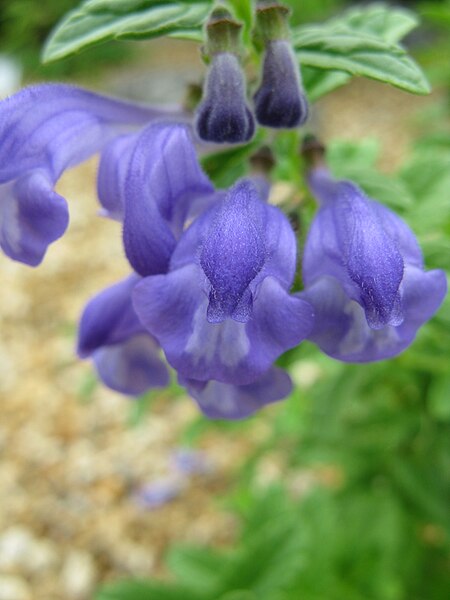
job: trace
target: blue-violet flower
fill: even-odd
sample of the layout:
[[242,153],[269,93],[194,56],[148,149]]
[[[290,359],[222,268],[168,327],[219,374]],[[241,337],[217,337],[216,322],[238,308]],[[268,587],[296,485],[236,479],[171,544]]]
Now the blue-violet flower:
[[81,162],[102,149],[116,136],[155,120],[187,120],[180,109],[169,110],[146,107],[98,95],[69,85],[53,84],[44,84],[26,88],[0,103],[0,248],[11,258],[35,267],[41,262],[49,245],[61,236],[68,226],[68,212],[66,200],[54,191],[54,185],[65,170]]
[[145,329],[140,322],[132,306],[131,297],[132,290],[140,278],[133,274],[124,280],[105,289],[89,301],[85,308],[81,318],[78,337],[78,353],[81,358],[92,358],[100,378],[110,388],[127,395],[137,396],[155,387],[165,387],[169,382],[168,370],[160,356],[160,349],[158,343]]
[[305,289],[299,296],[313,304],[316,316],[313,329],[309,336],[325,353],[340,360],[354,362],[365,362],[388,358],[398,354],[411,344],[419,327],[433,316],[445,297],[447,286],[445,274],[440,270],[424,271],[422,254],[414,235],[406,224],[389,209],[370,199],[353,182],[333,180],[326,168],[321,166],[312,170],[309,179],[310,187],[321,205],[309,232],[304,251],[303,274]]
[[313,325],[313,311],[309,303],[288,293],[294,277],[296,258],[296,243],[294,234],[287,219],[280,210],[261,201],[253,183],[243,180],[231,188],[225,198],[221,198],[192,223],[181,237],[171,257],[168,274],[146,277],[135,287],[133,294],[135,310],[146,328],[160,343],[169,362],[184,380],[208,381],[212,380],[240,386],[255,382],[269,370],[274,360],[286,350],[295,346],[307,336]]

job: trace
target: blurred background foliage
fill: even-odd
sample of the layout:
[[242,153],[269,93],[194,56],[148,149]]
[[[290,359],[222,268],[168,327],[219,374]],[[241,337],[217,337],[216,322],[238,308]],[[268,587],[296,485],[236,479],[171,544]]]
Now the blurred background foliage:
[[[297,386],[288,401],[243,423],[210,422],[200,416],[185,432],[183,442],[197,447],[206,435],[226,435],[231,431],[241,435],[258,420],[269,427],[259,446],[243,460],[227,497],[218,499],[221,506],[240,515],[240,533],[233,548],[220,551],[214,548],[176,547],[169,550],[166,561],[172,576],[171,583],[136,581],[109,584],[98,592],[97,600],[345,600],[445,600],[450,591],[450,302],[448,298],[436,317],[420,331],[414,346],[395,359],[371,365],[344,365],[322,355],[306,342],[279,360],[290,371]],[[396,210],[418,235],[428,268],[445,268],[450,275],[450,161],[449,104],[450,1],[403,2],[421,13],[425,25],[408,40],[433,83],[442,92],[416,120],[421,133],[411,153],[397,172],[387,175],[376,168],[381,149],[375,139],[356,142],[334,141],[329,148],[330,167],[336,176],[354,179],[372,196]],[[129,44],[108,44],[44,67],[39,64],[39,51],[52,26],[68,10],[79,3],[75,0],[41,0],[37,11],[34,0],[15,0],[2,5],[0,28],[3,52],[14,54],[22,61],[28,79],[79,75],[96,68],[128,58]],[[295,23],[316,22],[339,12],[348,3],[343,0],[289,0]],[[151,418],[151,396],[147,396],[133,405],[131,423]],[[261,484],[260,475],[264,465],[276,456],[278,468],[271,484]],[[283,146],[294,162],[296,149],[287,137]],[[239,164],[241,155],[233,154],[230,164]]]
[[91,74],[93,63],[97,72],[103,67],[117,62],[127,60],[134,47],[124,43],[120,44],[108,43],[93,50],[80,55],[76,55],[48,65],[41,65],[40,55],[44,42],[54,25],[68,12],[80,4],[79,0],[40,0],[37,4],[36,0],[2,0],[0,4],[0,35],[2,52],[19,60],[24,70],[26,79],[53,78],[62,78],[70,76]]

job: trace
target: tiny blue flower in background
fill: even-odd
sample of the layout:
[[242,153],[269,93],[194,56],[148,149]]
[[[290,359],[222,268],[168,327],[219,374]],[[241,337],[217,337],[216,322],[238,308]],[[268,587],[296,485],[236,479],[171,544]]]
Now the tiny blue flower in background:
[[165,475],[148,482],[140,486],[136,491],[134,495],[135,502],[141,507],[148,510],[154,510],[160,508],[179,497],[193,482],[193,476],[200,476],[204,478],[213,475],[216,469],[213,462],[204,451],[181,447],[175,449],[171,454],[171,461],[169,465],[169,472]]
[[169,362],[183,379],[202,381],[214,380],[239,386],[253,383],[267,372],[276,358],[286,350],[299,344],[310,332],[313,322],[313,311],[310,304],[287,293],[294,279],[296,259],[296,243],[294,234],[287,219],[280,210],[261,201],[253,183],[243,180],[230,189],[226,197],[221,199],[194,221],[181,237],[172,255],[168,274],[144,278],[133,290],[134,305],[141,322],[160,343]]
[[296,58],[289,41],[282,39],[267,42],[264,54],[262,80],[260,86],[254,96],[256,118],[261,125],[277,128],[293,128],[302,125],[308,119],[308,104],[302,86],[299,69]]
[[367,362],[395,356],[411,344],[419,327],[432,317],[445,297],[447,286],[445,274],[440,270],[425,272],[422,254],[414,235],[405,223],[389,209],[370,199],[353,183],[346,181],[335,181],[323,165],[312,170],[309,179],[311,189],[321,206],[311,226],[304,250],[303,275],[305,291],[299,295],[313,305],[316,317],[309,339],[317,344],[324,352],[337,359],[352,362]]
[[136,275],[132,275],[126,279],[104,290],[89,301],[85,308],[80,322],[78,340],[78,353],[81,358],[92,358],[100,378],[108,387],[124,394],[138,396],[155,387],[166,387],[169,382],[169,373],[161,357],[158,343],[144,328],[137,317],[131,302],[131,291],[140,278]]
[[102,96],[72,86],[56,84],[44,84],[25,89],[0,103],[0,248],[11,258],[35,267],[41,262],[49,244],[62,236],[68,225],[68,211],[66,201],[52,189],[65,170],[83,161],[100,150],[117,135],[141,126],[150,121],[164,119],[187,120],[181,110],[167,110],[148,108]]
[[197,110],[196,123],[197,133],[202,140],[219,143],[236,143],[249,141],[253,136],[255,129],[254,117],[246,102],[246,88],[244,75],[239,64],[239,60],[233,53],[221,52],[213,56],[211,65],[205,82],[203,99]]
[[135,502],[142,508],[150,510],[155,510],[176,499],[186,488],[188,483],[183,477],[167,476],[142,485],[136,492],[134,496]]
[[201,451],[192,449],[193,448],[179,447],[172,454],[172,465],[180,474],[187,475],[208,475],[214,472],[214,467],[213,463],[206,453]]

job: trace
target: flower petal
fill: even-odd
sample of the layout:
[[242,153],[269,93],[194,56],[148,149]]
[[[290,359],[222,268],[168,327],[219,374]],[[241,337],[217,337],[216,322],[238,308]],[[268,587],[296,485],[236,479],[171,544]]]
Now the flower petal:
[[405,272],[405,276],[402,285],[402,299],[405,306],[405,319],[398,329],[401,337],[405,340],[413,340],[418,329],[420,327],[431,318],[441,305],[447,293],[447,281],[445,272],[441,270],[434,270],[426,272],[420,269],[412,267],[408,267]]
[[[269,275],[275,277],[287,288],[291,286],[294,278],[296,265],[296,238],[289,221],[281,210],[260,200],[258,191],[253,180],[241,180],[226,193],[218,191],[210,203],[211,207],[196,219],[184,233],[175,249],[171,259],[171,269],[180,268],[189,263],[202,263],[219,289],[233,284],[225,280],[235,274],[242,283],[242,278],[250,280],[252,289],[261,279]],[[264,256],[264,267],[259,270],[259,263]],[[232,254],[229,249],[233,244],[237,250]]]
[[117,137],[106,146],[101,155],[97,177],[97,192],[99,200],[103,208],[102,214],[107,217],[122,221],[124,216],[124,191],[126,178],[131,157],[136,142],[137,134],[130,134]]
[[316,281],[304,292],[299,295],[313,305],[316,314],[315,325],[308,339],[314,342],[327,354],[337,359],[348,362],[367,362],[385,359],[397,355],[411,344],[420,326],[432,317],[444,299],[447,287],[444,271],[435,270],[426,273],[415,267],[407,267],[401,287],[402,302],[404,307],[404,321],[398,326],[387,325],[377,330],[370,328],[366,320],[363,308],[355,301],[349,298],[338,281],[331,277],[324,277]]
[[372,207],[377,214],[388,236],[395,242],[404,261],[405,265],[414,266],[423,269],[423,256],[420,247],[414,234],[407,224],[397,215],[391,210],[377,202],[371,201]]
[[[104,146],[109,140],[131,126],[139,126],[151,120],[166,118],[171,115],[173,111],[143,107],[135,104],[101,96],[73,86],[60,84],[43,84],[26,88],[0,103],[0,183],[17,177],[26,171],[45,167],[55,182],[64,169],[81,162]],[[175,111],[176,115],[181,117],[181,111]]]
[[168,362],[184,377],[200,380],[216,379],[222,381],[234,383],[247,383],[257,378],[260,373],[254,373],[248,370],[247,363],[249,344],[245,329],[245,324],[228,319],[222,323],[210,323],[207,319],[208,298],[201,284],[204,277],[200,268],[195,265],[189,265],[168,274],[145,278],[135,289],[133,293],[134,307],[141,321],[150,333],[156,337],[165,352]]
[[201,169],[187,127],[180,125],[155,124],[146,128],[137,139],[131,159],[125,185],[124,243],[127,257],[135,271],[143,276],[165,272],[168,268],[170,257],[175,247],[176,239],[181,233],[192,202],[197,196],[210,195],[213,191],[213,187]]
[[291,296],[284,288],[276,278],[266,277],[261,284],[255,295],[253,318],[248,322],[247,333],[251,349],[251,360],[253,369],[262,372],[268,369],[275,359],[289,349],[295,347],[309,335],[314,323],[314,311],[310,304],[296,296]]
[[179,381],[187,388],[189,393],[197,402],[203,413],[211,419],[242,419],[249,416],[266,405],[280,400],[289,395],[292,389],[292,383],[289,376],[282,370],[276,367],[271,367],[262,377],[251,384],[239,386],[212,381],[204,382],[188,379]]
[[242,181],[233,187],[214,215],[202,244],[200,255],[200,264],[211,285],[209,297],[208,318],[210,322],[221,322],[239,310],[241,314],[238,320],[247,321],[251,313],[251,294],[247,294],[245,307],[239,308],[239,304],[244,300],[244,294],[250,283],[262,269],[266,260],[266,250],[264,242],[265,210],[267,206],[260,201],[255,187],[248,181]]
[[27,174],[16,181],[0,185],[0,246],[6,255],[13,259],[32,266],[37,266],[44,258],[48,245],[63,235],[68,225],[69,219],[67,202],[53,190],[53,183],[46,170],[38,170]]
[[313,181],[313,190],[321,199],[322,205],[312,224],[304,250],[303,271],[305,285],[309,286],[317,279],[325,275],[336,277],[341,283],[347,294],[364,308],[368,323],[373,329],[381,328],[388,324],[396,326],[401,323],[403,316],[399,293],[399,287],[403,277],[404,263],[396,238],[391,235],[393,220],[389,220],[389,226],[385,228],[386,217],[385,212],[380,210],[375,203],[368,200],[359,188],[350,182],[335,182],[322,178],[318,183]]
[[144,332],[131,337],[121,343],[102,347],[94,352],[93,356],[95,365],[98,373],[103,382],[110,388],[123,394],[138,396],[155,387],[164,387],[168,385],[170,380],[168,371],[164,363],[159,356],[159,347],[153,338]]
[[133,308],[131,300],[131,292],[140,279],[137,275],[133,275],[105,289],[89,301],[84,310],[80,322],[78,340],[78,353],[80,357],[84,358],[89,356],[101,347],[119,343],[144,330]]
[[265,278],[255,296],[252,318],[246,324],[229,318],[220,323],[210,323],[207,318],[208,299],[205,289],[206,284],[200,268],[196,265],[190,265],[161,276],[148,277],[138,284],[133,292],[134,307],[142,322],[149,332],[157,338],[163,349],[170,364],[184,377],[204,381],[212,379],[238,385],[244,385],[253,382],[269,369],[274,360],[283,352],[299,343],[307,336],[312,327],[313,313],[311,306],[299,298],[291,297],[274,278]]
[[65,169],[81,162],[100,149],[117,135],[153,119],[181,117],[182,112],[148,108],[102,96],[71,86],[59,84],[44,84],[26,88],[0,103],[0,183],[6,184],[2,191],[0,213],[1,245],[6,254],[12,258],[34,266],[41,261],[49,244],[62,235],[67,225],[67,208],[63,199],[51,190]]

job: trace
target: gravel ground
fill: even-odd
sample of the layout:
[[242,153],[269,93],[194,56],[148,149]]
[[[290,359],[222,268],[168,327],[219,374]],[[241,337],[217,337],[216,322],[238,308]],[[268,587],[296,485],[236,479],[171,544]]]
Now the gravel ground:
[[[251,446],[266,433],[272,408],[267,409],[267,419],[258,420],[243,439],[232,433],[217,432],[204,439],[204,449],[212,469],[185,481],[180,497],[156,510],[144,509],[136,500],[136,494],[143,485],[174,474],[170,461],[182,431],[198,416],[193,402],[186,398],[174,400],[163,392],[156,399],[150,415],[137,427],[128,427],[129,402],[113,392],[98,387],[91,391],[89,403],[84,394],[91,381],[91,365],[78,361],[74,354],[74,325],[88,297],[129,272],[120,243],[119,224],[98,218],[94,187],[96,163],[95,159],[65,174],[57,188],[71,203],[71,224],[67,235],[50,249],[43,265],[37,271],[0,257],[0,285],[4,291],[0,308],[0,387],[1,409],[0,434],[0,600],[88,600],[99,581],[130,575],[164,574],[161,556],[174,540],[218,544],[231,543],[235,529],[233,518],[219,507],[216,500],[232,483],[233,471]],[[315,112],[315,122],[325,140],[339,136],[349,140],[373,134],[380,138],[384,151],[382,166],[391,169],[411,140],[409,117],[425,101],[374,83],[358,81],[321,102]],[[121,77],[107,76],[107,87],[116,92],[130,89],[134,96],[142,99],[160,97],[162,89],[174,89],[173,98],[180,97],[180,81],[153,86],[154,76],[142,77],[143,56],[137,65]],[[157,73],[164,73],[164,61],[177,62],[183,83],[192,77],[186,74],[186,66],[195,56],[187,45],[175,45],[175,55],[166,52],[163,44]],[[268,477],[275,468],[267,465]]]

